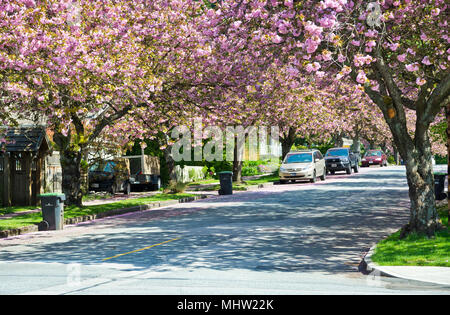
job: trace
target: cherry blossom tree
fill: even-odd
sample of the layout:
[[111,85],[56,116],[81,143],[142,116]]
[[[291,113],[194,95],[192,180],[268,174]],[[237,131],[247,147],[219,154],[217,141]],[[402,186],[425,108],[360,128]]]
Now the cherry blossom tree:
[[[53,141],[60,152],[63,171],[63,189],[69,204],[81,205],[80,164],[86,148],[108,128],[136,112],[145,112],[147,117],[153,117],[160,95],[180,87],[187,89],[189,85],[201,84],[201,65],[208,66],[204,60],[209,54],[209,44],[195,28],[206,23],[203,5],[196,1],[159,0],[155,1],[105,1],[101,0],[87,1],[41,1],[14,0],[0,2],[0,64],[2,103],[7,105],[9,111],[25,114],[37,112],[46,117],[49,128],[54,132]],[[157,127],[158,120],[154,119],[153,126]]]

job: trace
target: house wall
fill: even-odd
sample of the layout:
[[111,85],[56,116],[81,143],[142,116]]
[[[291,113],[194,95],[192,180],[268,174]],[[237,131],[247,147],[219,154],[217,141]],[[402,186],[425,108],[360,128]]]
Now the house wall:
[[60,162],[60,156],[59,152],[53,152],[53,154],[49,155],[45,158],[44,177],[44,181],[43,185],[45,193],[62,193],[62,170]]
[[198,180],[204,179],[205,175],[203,172],[203,167],[201,166],[184,166],[184,168],[182,168],[178,165],[176,165],[174,171],[176,175],[177,181],[177,182],[181,182],[186,183]]
[[5,174],[4,157],[2,156],[0,156],[0,206],[3,205],[5,197],[4,195],[5,193],[4,172]]

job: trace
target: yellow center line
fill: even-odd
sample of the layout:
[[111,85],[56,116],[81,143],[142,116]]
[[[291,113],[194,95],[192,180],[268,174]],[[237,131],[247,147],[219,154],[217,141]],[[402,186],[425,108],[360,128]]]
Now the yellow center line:
[[169,243],[178,240],[182,238],[176,238],[167,241],[161,242],[163,243],[155,244],[150,246],[135,250],[125,253],[120,254],[107,258],[106,258],[101,261],[106,261],[111,259],[120,257],[126,255],[142,251],[147,250],[151,248]]

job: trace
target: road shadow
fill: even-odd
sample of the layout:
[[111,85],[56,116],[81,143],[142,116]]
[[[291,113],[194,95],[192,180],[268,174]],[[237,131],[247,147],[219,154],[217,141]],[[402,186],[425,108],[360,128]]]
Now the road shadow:
[[[320,272],[340,272],[357,271],[361,256],[370,246],[407,223],[409,215],[408,193],[403,181],[399,180],[371,189],[361,187],[361,183],[350,181],[305,186],[301,189],[252,191],[228,196],[222,196],[183,205],[129,215],[90,224],[103,226],[97,232],[55,243],[28,245],[21,251],[6,247],[0,251],[0,260],[12,262],[49,262],[95,264],[123,264],[143,269],[151,268],[162,271],[174,268],[206,268],[219,270],[243,269],[267,272],[274,271],[297,272],[311,271]],[[180,238],[168,243],[106,260],[104,259],[175,239]],[[360,175],[365,180],[376,178],[376,174]]]

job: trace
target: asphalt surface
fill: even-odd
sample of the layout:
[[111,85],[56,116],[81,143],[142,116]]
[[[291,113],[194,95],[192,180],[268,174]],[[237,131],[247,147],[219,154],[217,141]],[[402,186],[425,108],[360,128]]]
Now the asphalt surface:
[[450,294],[450,288],[364,274],[357,270],[362,257],[377,241],[397,230],[408,221],[409,208],[408,192],[404,167],[363,168],[359,174],[329,176],[325,182],[278,185],[256,191],[235,193],[231,196],[214,196],[208,199],[144,212],[130,214],[67,227],[62,231],[33,233],[0,241],[0,294],[169,294],[173,295],[284,294]]

